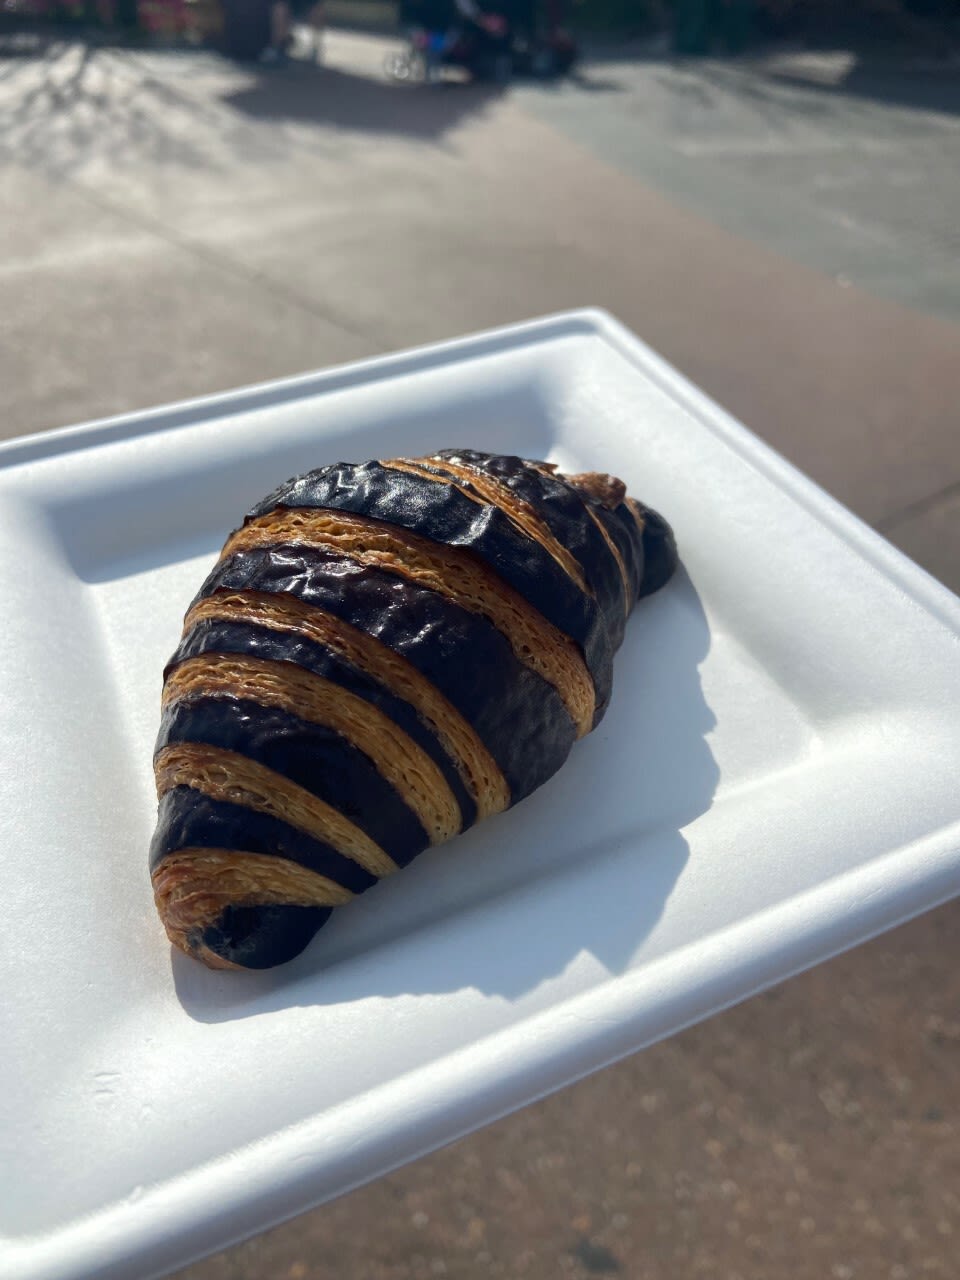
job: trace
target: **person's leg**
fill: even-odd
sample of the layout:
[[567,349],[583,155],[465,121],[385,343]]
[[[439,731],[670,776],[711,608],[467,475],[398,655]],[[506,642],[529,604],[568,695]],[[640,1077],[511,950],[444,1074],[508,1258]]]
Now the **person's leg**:
[[286,45],[290,34],[292,22],[290,5],[287,0],[273,0],[270,10],[270,45],[262,52],[261,61],[272,64],[282,61],[285,55]]
[[[444,46],[441,42],[440,34],[436,32],[430,31],[424,33],[426,38],[421,50],[423,61],[424,82],[429,85],[435,82],[439,74],[439,66]],[[443,36],[444,42],[447,37]]]
[[323,41],[325,26],[325,7],[324,0],[317,0],[306,13],[307,20],[312,30],[314,60],[318,63],[322,61],[323,49]]
[[711,0],[676,0],[674,15],[674,51],[679,54],[692,54],[699,55],[707,53],[709,49],[712,5]]
[[290,5],[287,0],[275,0],[271,12],[271,36],[273,45],[278,49],[284,49],[289,38],[292,25],[292,14]]

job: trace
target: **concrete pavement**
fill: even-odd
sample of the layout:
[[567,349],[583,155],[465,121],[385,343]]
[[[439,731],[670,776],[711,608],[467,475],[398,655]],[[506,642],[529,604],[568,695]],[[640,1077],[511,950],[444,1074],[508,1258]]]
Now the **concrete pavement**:
[[[6,409],[0,432],[12,435],[295,372],[589,302],[606,306],[761,435],[955,588],[960,590],[959,290],[943,202],[956,199],[952,111],[880,101],[794,85],[770,88],[770,68],[605,63],[588,68],[580,88],[409,92],[382,83],[378,40],[332,35],[329,67],[266,75],[200,53],[130,52],[61,44],[0,56],[0,372]],[[948,1277],[960,1227],[957,1153],[960,1047],[955,906],[937,913],[297,1222],[183,1273],[183,1280],[512,1275],[783,1277]],[[827,98],[830,120],[811,123],[811,101]]]
[[[8,173],[0,200],[0,273],[8,302],[0,315],[0,375],[9,391],[3,432],[18,433],[315,367],[589,302],[604,304],[758,432],[858,512],[895,535],[902,513],[909,513],[914,546],[937,515],[916,510],[959,480],[955,409],[960,383],[957,327],[860,291],[847,277],[802,268],[807,242],[798,235],[796,263],[755,240],[758,179],[742,196],[738,235],[719,227],[716,207],[688,186],[686,207],[634,178],[635,159],[616,168],[548,123],[558,95],[543,92],[534,116],[530,89],[512,95],[472,86],[429,94],[396,90],[379,78],[384,42],[353,36],[330,39],[332,66],[320,73],[298,66],[282,77],[232,67],[205,53],[129,53],[65,45],[7,61],[0,83],[0,153]],[[782,185],[775,169],[767,180],[765,222],[779,226]],[[609,131],[589,122],[595,94],[583,93],[582,131],[606,150]],[[891,273],[897,255],[875,246],[873,276]],[[936,115],[922,143],[929,152],[948,130]],[[686,109],[673,144],[681,155],[693,132]],[[902,143],[902,108],[896,106],[890,132]],[[880,149],[872,182],[879,185],[887,158]],[[631,70],[634,77],[667,75],[657,66]],[[714,171],[707,169],[700,187],[715,192]],[[940,256],[949,237],[930,235]],[[933,312],[951,279],[943,273]],[[662,122],[660,152],[672,135]]]
[[847,284],[951,319],[960,320],[960,277],[954,184],[960,153],[960,74],[918,67],[893,70],[890,65],[848,50],[814,52],[780,51],[739,59],[668,63],[614,52],[548,93],[529,88],[519,95],[523,106],[640,180],[722,227]]

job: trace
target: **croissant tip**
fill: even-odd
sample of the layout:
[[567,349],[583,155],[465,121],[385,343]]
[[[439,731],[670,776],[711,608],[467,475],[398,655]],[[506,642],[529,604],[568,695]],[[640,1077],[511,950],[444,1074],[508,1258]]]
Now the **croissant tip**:
[[643,598],[657,591],[670,580],[677,568],[679,559],[675,537],[669,524],[659,513],[650,508],[643,507],[644,524],[642,538],[645,568],[639,596]]
[[255,906],[227,905],[214,923],[193,931],[185,939],[190,953],[211,967],[237,969],[267,969],[292,960],[306,948],[330,916],[332,908],[270,904]]

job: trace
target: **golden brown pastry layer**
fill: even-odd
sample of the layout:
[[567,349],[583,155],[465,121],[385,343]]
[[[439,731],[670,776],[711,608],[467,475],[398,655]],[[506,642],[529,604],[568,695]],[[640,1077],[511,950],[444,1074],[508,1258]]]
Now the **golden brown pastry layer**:
[[264,706],[276,706],[306,721],[323,725],[340,733],[372,760],[379,773],[389,782],[419,819],[432,843],[442,843],[461,829],[460,807],[441,772],[427,754],[375,706],[325,679],[289,664],[239,655],[205,654],[180,663],[167,678],[163,693],[163,705],[190,697],[231,696]]
[[625,615],[628,616],[633,606],[632,594],[626,567],[620,552],[598,514],[589,507],[584,507],[587,514],[602,536],[617,567],[622,584]]
[[227,849],[184,849],[165,858],[153,873],[152,880],[156,905],[171,942],[183,950],[194,953],[210,967],[235,969],[242,967],[223,958],[196,940],[219,920],[225,908],[273,904],[311,907],[340,906],[351,900],[354,894],[327,878],[281,857]]
[[509,787],[498,765],[477,734],[449,701],[406,660],[373,637],[326,611],[304,603],[291,596],[282,597],[254,592],[223,593],[198,600],[185,617],[184,635],[202,621],[220,620],[262,626],[325,645],[414,707],[444,749],[476,803],[478,820],[508,808],[510,801]]
[[634,499],[627,496],[624,500],[624,505],[630,513],[636,524],[639,533],[642,535],[644,531],[646,522],[644,513],[639,503]]
[[356,825],[330,805],[276,772],[235,752],[204,744],[178,743],[162,748],[155,758],[155,774],[159,798],[175,787],[186,786],[213,799],[240,805],[286,822],[314,839],[330,845],[378,878],[398,870],[397,864]]
[[536,542],[552,557],[583,592],[592,596],[593,592],[586,580],[581,566],[568,549],[564,547],[530,505],[493,477],[483,472],[447,459],[431,457],[412,460],[394,459],[383,461],[382,466],[403,470],[440,482],[449,481],[460,482],[457,486],[467,497],[495,506],[504,513],[518,530]]
[[425,586],[463,607],[487,617],[509,641],[517,658],[552,684],[569,710],[581,737],[592,728],[595,708],[595,690],[580,649],[484,565],[477,557],[453,547],[442,546],[407,531],[353,513],[313,508],[280,508],[250,521],[227,541],[221,559],[250,548],[281,544],[302,545],[342,554],[360,563],[385,570]]

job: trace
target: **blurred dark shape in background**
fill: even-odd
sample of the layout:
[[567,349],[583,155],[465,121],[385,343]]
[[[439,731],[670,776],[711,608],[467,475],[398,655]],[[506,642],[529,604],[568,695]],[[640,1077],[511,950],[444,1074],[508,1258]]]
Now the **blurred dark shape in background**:
[[674,51],[681,54],[706,55],[718,47],[731,54],[740,53],[748,44],[753,5],[752,0],[676,0],[674,8],[674,26],[673,43]]
[[224,51],[230,56],[239,60],[254,60],[269,43],[271,31],[271,9],[268,0],[222,0],[222,39]]
[[[819,47],[834,45],[920,45],[930,54],[945,53],[960,43],[960,0],[538,0],[482,0],[481,9],[504,15],[514,27],[532,27],[538,22],[616,38],[661,39],[661,49],[686,56],[738,54],[754,44],[788,40]],[[155,41],[214,45],[235,58],[251,58],[268,40],[271,0],[0,0],[0,31],[24,26],[45,28],[69,26]],[[456,22],[454,0],[326,0],[327,21],[332,25],[391,32],[415,21],[413,11],[426,6],[434,15],[433,27],[444,27],[441,11],[448,14],[448,26]]]
[[223,30],[225,5],[246,2],[250,10],[267,9],[266,0],[0,0],[0,32],[27,28],[46,32],[58,28],[115,33],[120,37],[162,40],[180,40],[192,44],[216,42]]

